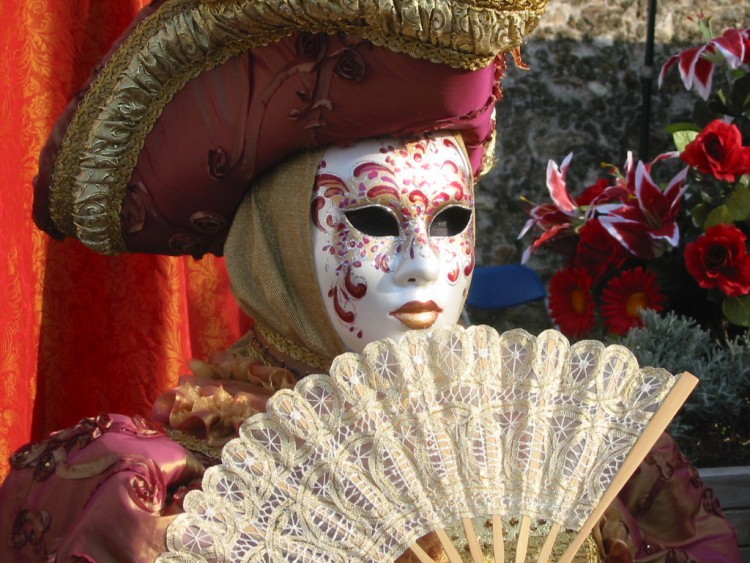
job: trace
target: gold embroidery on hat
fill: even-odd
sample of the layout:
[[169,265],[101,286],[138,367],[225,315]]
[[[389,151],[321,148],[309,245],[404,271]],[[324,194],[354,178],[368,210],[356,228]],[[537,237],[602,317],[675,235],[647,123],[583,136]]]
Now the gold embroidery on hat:
[[120,214],[127,185],[149,132],[167,104],[193,77],[253,48],[270,44],[299,31],[318,33],[343,32],[360,36],[390,49],[458,68],[475,69],[488,65],[497,53],[518,47],[524,35],[536,26],[548,0],[473,1],[445,0],[405,0],[401,2],[366,0],[322,0],[295,2],[288,0],[173,0],[141,22],[112,56],[90,88],[68,129],[56,160],[50,192],[50,213],[59,231],[77,237],[90,248],[107,255],[125,251]]

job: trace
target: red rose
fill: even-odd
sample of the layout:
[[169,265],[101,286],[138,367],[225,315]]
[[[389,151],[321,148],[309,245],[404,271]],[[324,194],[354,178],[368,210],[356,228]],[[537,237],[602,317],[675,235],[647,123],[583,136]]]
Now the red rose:
[[710,228],[695,241],[686,245],[685,250],[685,263],[688,270],[702,288],[707,289],[718,288],[725,294],[729,296],[740,296],[750,293],[750,255],[747,254],[745,245],[746,237],[740,229],[733,225],[726,225],[720,224]]
[[594,278],[601,278],[611,268],[620,268],[630,255],[627,251],[601,224],[598,220],[590,220],[579,229],[579,240],[576,248],[575,265],[589,270]]
[[720,180],[734,182],[738,176],[750,173],[750,147],[742,146],[742,134],[736,126],[717,119],[708,124],[691,143],[686,146],[680,157],[687,164],[696,168],[702,173],[711,174]]

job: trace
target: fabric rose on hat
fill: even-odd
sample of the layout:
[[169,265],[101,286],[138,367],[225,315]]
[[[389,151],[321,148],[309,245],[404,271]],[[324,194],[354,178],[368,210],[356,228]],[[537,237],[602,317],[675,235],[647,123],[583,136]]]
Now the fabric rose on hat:
[[736,126],[717,119],[708,124],[693,141],[688,144],[680,155],[681,159],[689,165],[698,169],[701,173],[710,174],[721,180],[733,182],[741,175],[750,173],[750,147],[743,146],[741,132]]
[[750,293],[750,257],[747,253],[745,245],[746,236],[737,226],[719,224],[710,228],[695,241],[687,244],[685,248],[685,263],[689,272],[703,289],[719,288],[726,296],[740,296]]

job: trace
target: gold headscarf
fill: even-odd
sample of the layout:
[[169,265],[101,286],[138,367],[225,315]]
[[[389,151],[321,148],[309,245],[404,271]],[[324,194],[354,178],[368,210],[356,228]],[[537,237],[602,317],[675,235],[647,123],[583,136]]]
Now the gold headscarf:
[[327,370],[334,357],[346,350],[331,325],[321,296],[314,265],[310,213],[310,205],[315,176],[323,150],[314,150],[293,155],[260,177],[251,188],[240,206],[232,224],[224,250],[233,291],[242,309],[253,318],[263,339],[285,354],[314,368]]
[[[347,350],[331,325],[320,291],[313,256],[311,211],[310,207],[317,169],[325,149],[316,149],[291,155],[254,182],[237,211],[226,241],[224,252],[234,294],[244,312],[251,316],[255,322],[254,330],[234,348],[261,348],[267,344],[276,351],[319,371],[327,371],[334,358]],[[454,137],[468,162],[468,155],[461,133],[453,132]],[[252,342],[258,334],[265,342]]]

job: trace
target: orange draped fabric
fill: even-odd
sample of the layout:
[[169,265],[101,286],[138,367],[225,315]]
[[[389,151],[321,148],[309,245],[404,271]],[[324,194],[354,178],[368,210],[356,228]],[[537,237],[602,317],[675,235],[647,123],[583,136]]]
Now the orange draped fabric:
[[8,458],[14,449],[53,430],[75,423],[79,418],[105,412],[148,414],[152,402],[162,390],[174,384],[191,357],[202,358],[233,343],[248,326],[232,299],[222,261],[209,256],[200,261],[144,255],[102,257],[84,248],[76,241],[54,242],[35,228],[31,220],[32,184],[39,153],[54,123],[73,94],[85,83],[90,71],[147,0],[0,0],[0,141],[0,173],[3,195],[0,205],[0,231],[6,259],[0,261],[0,482],[9,471]]

